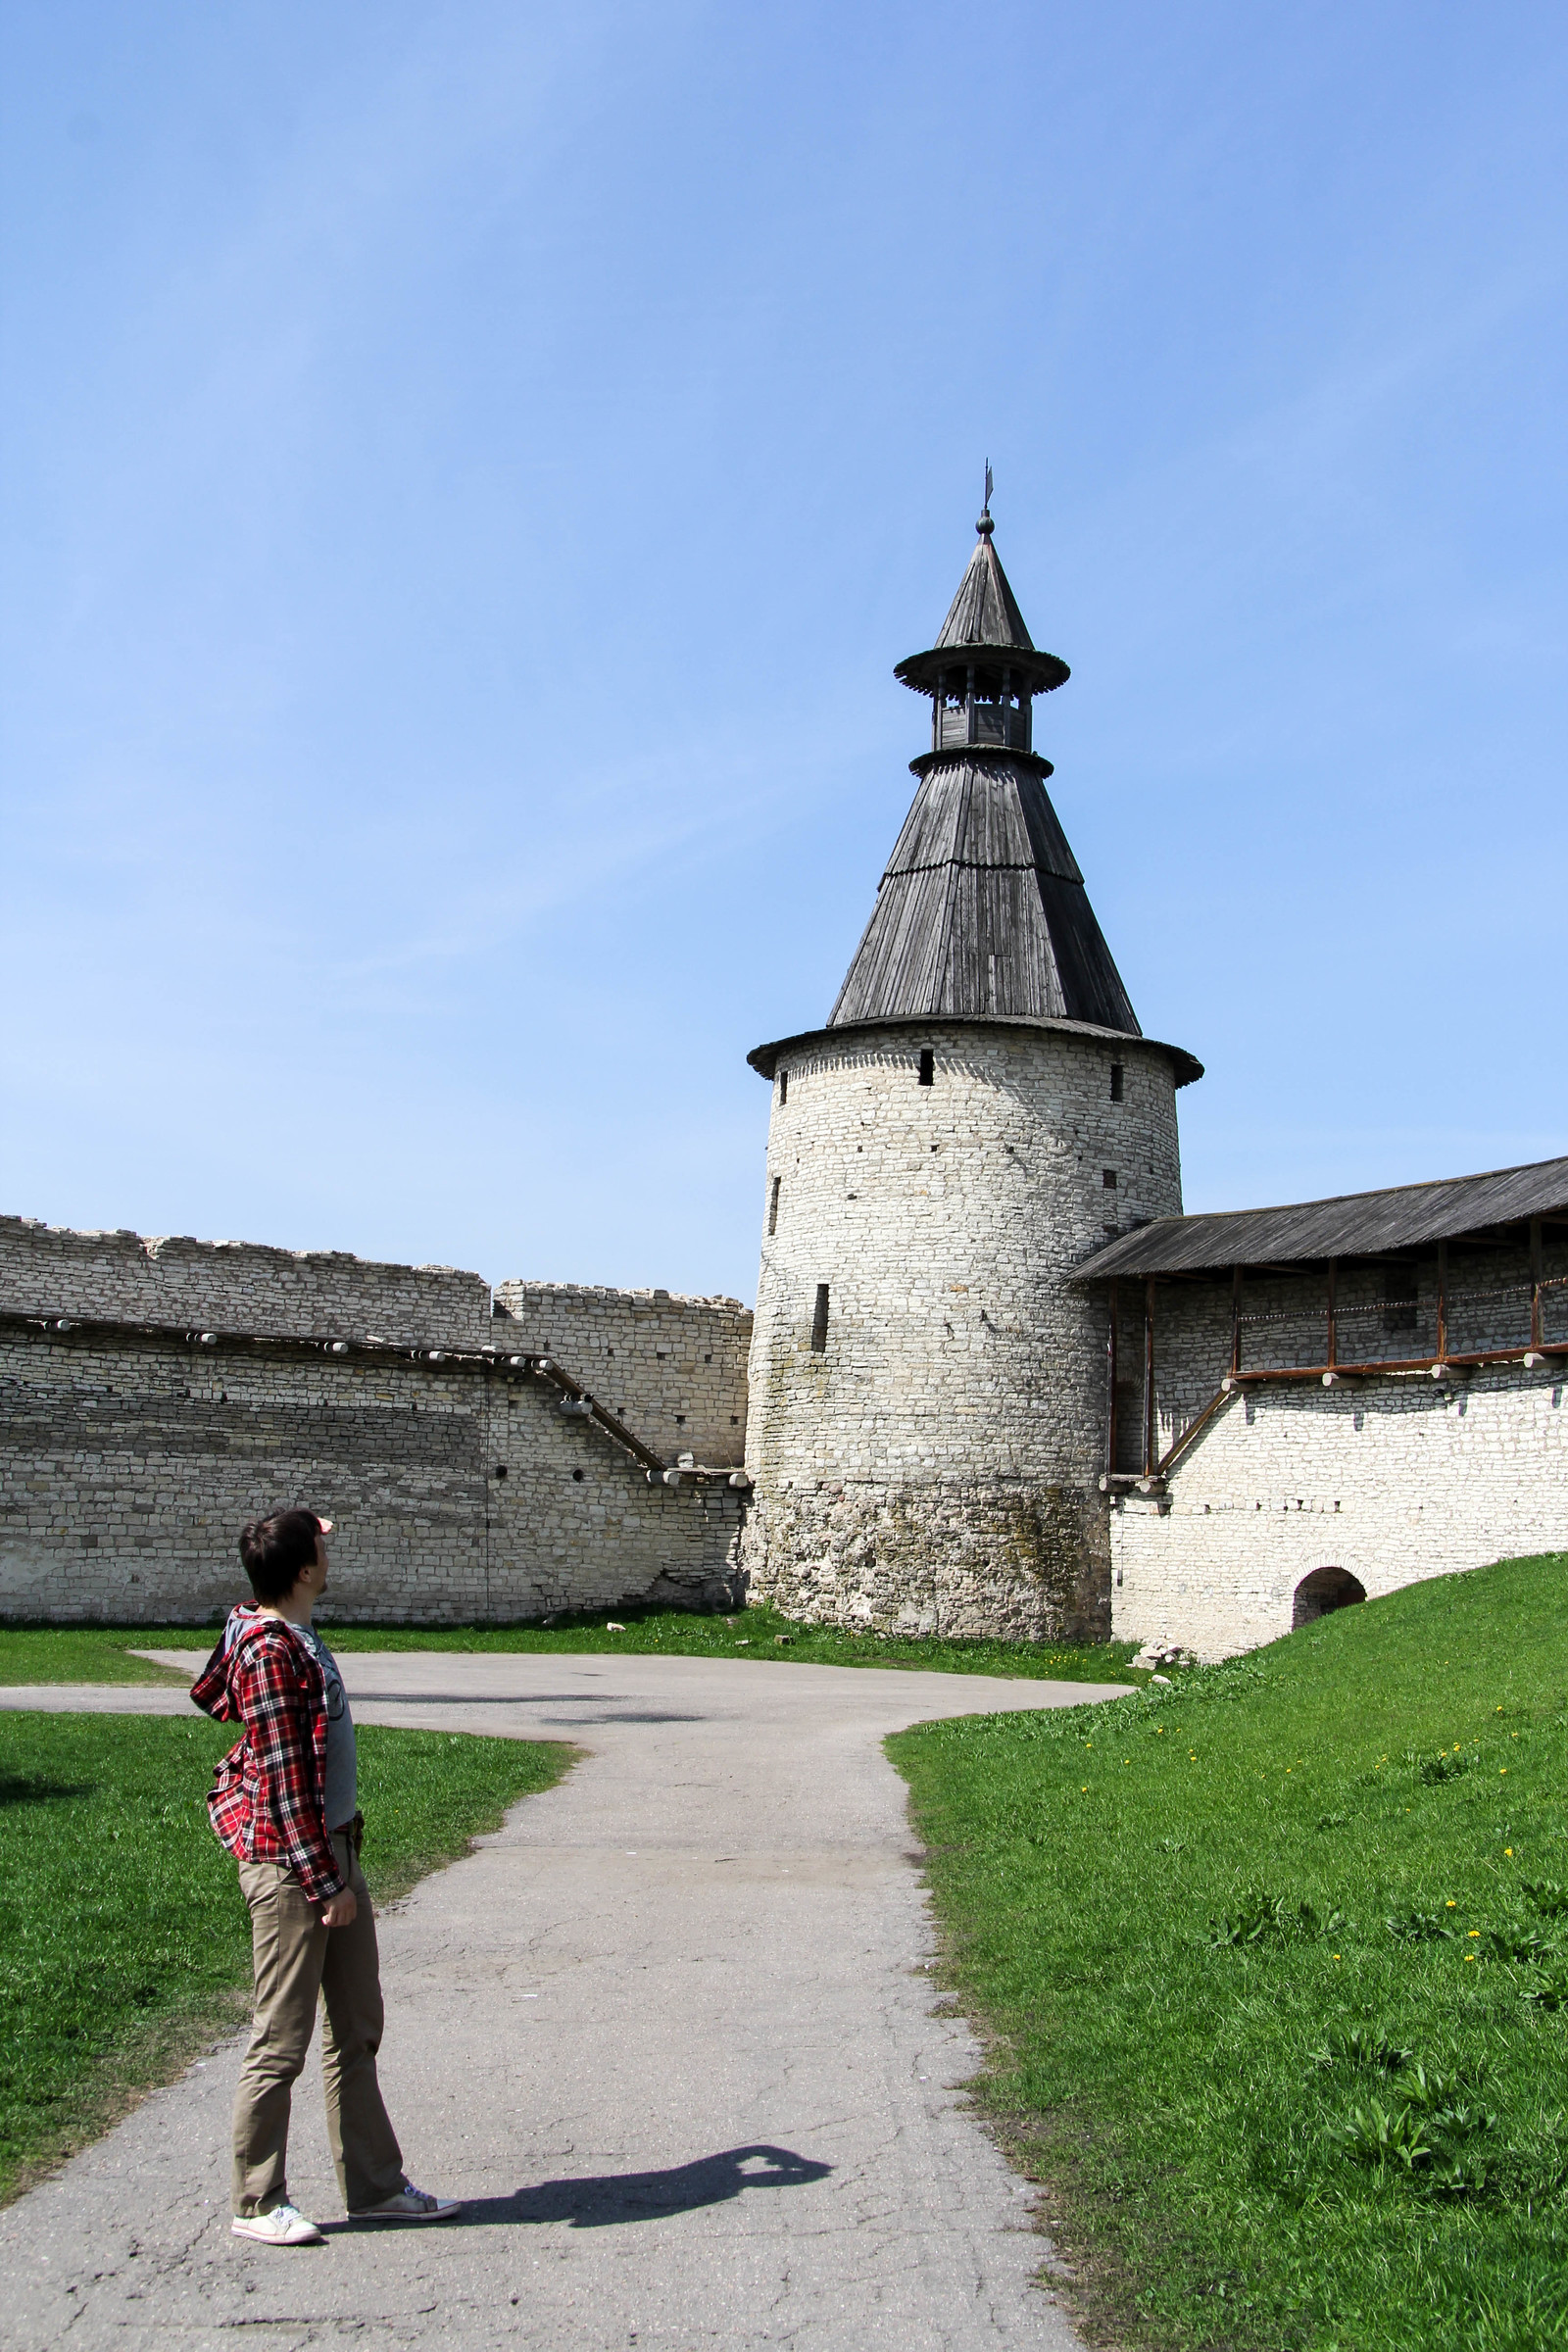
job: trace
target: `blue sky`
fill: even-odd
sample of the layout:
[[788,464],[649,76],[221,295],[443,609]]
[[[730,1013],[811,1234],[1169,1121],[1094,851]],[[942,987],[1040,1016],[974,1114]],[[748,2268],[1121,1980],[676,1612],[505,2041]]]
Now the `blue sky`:
[[1034,635],[1075,673],[1036,713],[1058,808],[1146,1031],[1189,1047],[1209,1070],[1181,1100],[1188,1206],[1229,1206],[1465,1171],[1568,1151],[1564,1032],[1565,256],[1568,17],[1547,6],[618,5],[9,0],[0,15],[3,255],[3,1207],[59,1223],[237,1237],[517,1274],[753,1294],[768,1095],[745,1052],[825,1018],[910,795],[925,711],[890,671],[933,635],[968,555],[984,459],[996,466],[997,543]]

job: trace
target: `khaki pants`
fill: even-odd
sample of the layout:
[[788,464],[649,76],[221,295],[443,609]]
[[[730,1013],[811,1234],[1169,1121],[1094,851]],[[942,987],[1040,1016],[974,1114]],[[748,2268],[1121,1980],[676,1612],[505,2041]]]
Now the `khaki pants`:
[[256,2014],[234,2105],[232,2205],[236,2218],[269,2212],[287,2199],[286,2155],[291,2089],[306,2061],[318,1995],[323,2005],[323,2076],[329,2139],[340,2187],[349,2210],[363,2209],[396,2194],[406,2185],[399,2146],[380,2095],[375,2067],[383,2021],[374,1919],[355,1840],[344,1831],[332,1833],[333,1851],[358,1903],[357,1919],[349,1927],[326,1930],[293,1874],[275,1861],[240,1862],[238,1879],[252,1917]]

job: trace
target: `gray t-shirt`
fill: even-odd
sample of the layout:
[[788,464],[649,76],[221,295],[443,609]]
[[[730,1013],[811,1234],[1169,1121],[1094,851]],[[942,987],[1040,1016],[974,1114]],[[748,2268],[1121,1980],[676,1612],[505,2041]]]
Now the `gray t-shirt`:
[[324,1799],[325,1820],[329,1831],[338,1830],[352,1821],[357,1810],[357,1758],[355,1731],[341,1676],[329,1648],[314,1630],[297,1625],[293,1629],[307,1644],[322,1670],[325,1687],[327,1725]]

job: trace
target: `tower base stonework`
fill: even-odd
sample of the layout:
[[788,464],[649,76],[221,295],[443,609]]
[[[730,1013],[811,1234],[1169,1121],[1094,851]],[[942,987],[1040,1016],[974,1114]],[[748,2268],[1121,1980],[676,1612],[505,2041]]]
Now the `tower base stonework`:
[[799,1620],[889,1634],[1066,1642],[1107,1641],[1111,1632],[1110,1545],[1106,1500],[1097,1490],[1013,1480],[954,1478],[902,1489],[861,1481],[831,1489],[787,1489],[754,1496],[741,1534],[739,1555],[748,1600],[766,1601]]

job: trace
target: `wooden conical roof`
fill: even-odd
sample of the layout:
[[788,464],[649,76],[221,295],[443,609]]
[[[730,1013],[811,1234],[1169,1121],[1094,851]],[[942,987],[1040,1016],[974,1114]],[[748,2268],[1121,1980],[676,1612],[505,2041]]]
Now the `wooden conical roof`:
[[1032,641],[994,546],[989,514],[982,517],[974,550],[935,644],[937,649],[966,647],[1010,648],[1034,652]]
[[1065,1018],[1131,1035],[1142,1031],[1088,898],[1084,882],[1045,787],[1042,762],[1025,756],[967,751],[921,761],[926,771],[880,884],[876,905],[829,1018],[829,1025],[922,1016]]

